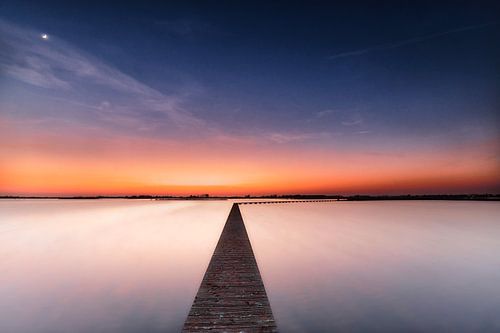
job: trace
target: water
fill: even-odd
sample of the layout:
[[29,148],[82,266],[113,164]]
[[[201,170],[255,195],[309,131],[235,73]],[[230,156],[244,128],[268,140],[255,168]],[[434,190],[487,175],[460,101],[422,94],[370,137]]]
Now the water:
[[230,202],[97,200],[34,200],[0,201],[0,332],[176,332],[181,330],[230,209]]
[[[241,210],[279,329],[283,332],[380,331],[488,332],[500,329],[500,204],[492,202],[448,202],[388,201],[381,202],[294,203],[265,205],[242,205]],[[45,200],[2,200],[0,204],[0,332],[178,332],[182,327],[229,212],[231,201]]]
[[500,204],[492,202],[400,201],[373,202],[304,203],[267,205],[243,205],[241,210],[279,329],[283,332],[330,332],[335,331],[366,332],[499,332],[500,325]]

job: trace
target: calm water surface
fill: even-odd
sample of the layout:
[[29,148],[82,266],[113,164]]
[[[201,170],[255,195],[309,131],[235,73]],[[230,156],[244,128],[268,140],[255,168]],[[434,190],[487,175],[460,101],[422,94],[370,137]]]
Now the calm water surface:
[[181,329],[230,209],[230,202],[91,200],[19,200],[15,201],[0,201],[0,332],[174,332]]
[[[282,332],[381,331],[494,332],[500,329],[500,204],[484,202],[353,202],[244,205],[241,209],[279,328]],[[0,332],[176,332],[181,329],[230,209],[231,202],[213,201],[38,200],[0,201]]]
[[244,205],[241,209],[278,326],[282,332],[328,332],[337,331],[362,332],[500,332],[500,204],[492,202],[448,202],[389,201],[385,202],[353,202],[258,205]]

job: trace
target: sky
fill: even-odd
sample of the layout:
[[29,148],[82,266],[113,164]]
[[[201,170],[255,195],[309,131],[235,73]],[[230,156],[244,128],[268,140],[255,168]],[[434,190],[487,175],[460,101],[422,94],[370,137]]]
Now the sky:
[[500,193],[500,1],[446,1],[245,2],[96,2],[4,1],[0,3],[0,195],[115,195],[138,194],[180,195],[192,194],[233,195],[291,194],[295,193],[348,194]]

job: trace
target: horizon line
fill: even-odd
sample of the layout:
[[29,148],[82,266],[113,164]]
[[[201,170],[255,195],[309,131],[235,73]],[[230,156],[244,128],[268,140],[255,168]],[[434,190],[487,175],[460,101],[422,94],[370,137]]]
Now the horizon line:
[[119,198],[130,199],[239,199],[286,198],[323,198],[327,199],[336,198],[340,199],[349,198],[437,198],[441,197],[458,198],[467,198],[482,197],[493,198],[498,197],[500,200],[500,193],[445,193],[433,194],[429,193],[419,194],[414,193],[396,194],[367,194],[361,193],[345,195],[346,194],[313,194],[295,193],[293,194],[279,194],[257,195],[220,195],[200,194],[178,195],[165,195],[143,194],[121,195],[0,195],[0,199],[108,199]]

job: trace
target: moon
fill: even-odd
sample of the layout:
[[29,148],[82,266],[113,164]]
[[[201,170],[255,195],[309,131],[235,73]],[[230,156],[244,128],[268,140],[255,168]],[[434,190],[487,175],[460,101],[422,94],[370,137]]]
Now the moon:
[[49,37],[46,33],[42,33],[41,36],[42,39],[44,40],[48,40],[49,38]]

